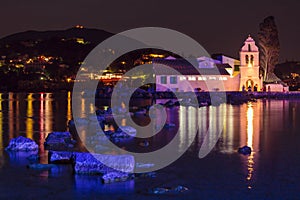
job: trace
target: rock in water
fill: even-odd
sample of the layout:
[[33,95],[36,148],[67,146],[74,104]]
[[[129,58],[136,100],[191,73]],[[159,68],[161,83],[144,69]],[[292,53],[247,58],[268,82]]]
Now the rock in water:
[[143,141],[138,144],[143,147],[148,147],[149,146],[149,142],[146,140]]
[[[105,155],[101,154],[81,153],[74,153],[74,169],[75,173],[80,174],[105,174],[111,172],[121,171],[122,172],[131,173],[134,171],[135,163],[134,157],[131,155]],[[109,164],[109,166],[107,166],[103,163]]]
[[136,163],[136,168],[151,168],[155,166],[155,164],[151,163]]
[[137,174],[136,173],[135,178],[155,178],[156,176],[156,172],[149,172],[147,173],[143,173]]
[[116,131],[119,132],[124,132],[130,136],[135,137],[137,132],[136,129],[130,126],[120,126],[118,130]]
[[172,190],[175,192],[181,193],[182,192],[188,191],[188,188],[180,185],[176,187]]
[[154,189],[150,189],[149,192],[149,193],[158,194],[163,194],[167,193],[172,189],[168,188],[152,188]]
[[76,141],[72,139],[70,132],[51,132],[53,133],[49,133],[46,139],[44,144],[46,148],[50,149],[55,148],[72,148],[76,142]]
[[10,151],[37,151],[38,149],[38,145],[32,140],[28,138],[22,136],[18,136],[20,137],[15,138],[10,141],[9,146],[5,148],[5,150]]
[[149,193],[156,194],[177,194],[182,193],[188,191],[188,188],[187,188],[183,186],[180,185],[176,187],[165,187],[153,188],[148,191]]
[[112,172],[108,173],[102,176],[102,179],[103,183],[108,184],[106,183],[110,183],[119,182],[126,181],[131,178],[130,177],[128,174],[129,173],[115,172]]
[[49,151],[48,156],[48,161],[49,163],[64,164],[71,164],[72,162],[73,152],[61,151]]
[[167,123],[167,125],[166,123],[164,127],[167,128],[174,128],[176,125],[173,123]]
[[252,151],[250,147],[246,146],[242,147],[241,146],[238,150],[238,153],[240,153],[244,155],[250,155]]

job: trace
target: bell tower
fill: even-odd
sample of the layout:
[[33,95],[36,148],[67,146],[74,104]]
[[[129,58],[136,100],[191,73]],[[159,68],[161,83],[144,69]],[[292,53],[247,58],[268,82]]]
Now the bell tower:
[[255,43],[255,42],[251,36],[249,35],[247,39],[245,41],[243,46],[240,51],[240,63],[241,61],[240,68],[240,91],[261,91],[262,85],[262,80],[260,79],[259,72],[259,50]]

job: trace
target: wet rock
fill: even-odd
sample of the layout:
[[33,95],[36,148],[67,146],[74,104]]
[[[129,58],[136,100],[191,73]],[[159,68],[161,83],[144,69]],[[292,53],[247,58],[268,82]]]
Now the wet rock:
[[73,152],[61,151],[49,151],[48,156],[48,161],[49,163],[64,164],[70,164],[74,161],[72,159],[73,157]]
[[110,137],[112,139],[117,139],[128,138],[131,136],[125,132],[124,132],[120,130],[119,130],[117,131],[116,132],[111,134]]
[[136,135],[136,131],[137,133],[136,129],[130,126],[120,126],[118,130],[116,131],[119,132],[124,132],[130,136],[135,137]]
[[238,153],[245,155],[250,155],[252,151],[250,147],[246,146],[242,147],[241,146],[238,150]]
[[136,163],[136,168],[151,168],[155,166],[155,164],[151,163]]
[[37,151],[38,149],[38,145],[32,140],[28,138],[22,136],[18,136],[20,137],[15,138],[10,141],[9,146],[4,149],[7,151]]
[[180,194],[180,193],[188,191],[188,188],[187,188],[183,186],[180,185],[178,186],[170,188],[172,187],[163,187],[153,188],[148,191],[149,193],[156,194]]
[[174,128],[176,125],[173,123],[166,123],[164,127],[167,128]]
[[50,149],[54,149],[59,148],[57,149],[66,148],[73,148],[76,141],[72,139],[70,132],[52,132],[51,134],[50,132],[46,139],[44,144],[46,148]]
[[146,115],[147,111],[146,109],[142,108],[134,112],[134,116],[137,116]]
[[108,183],[121,182],[126,181],[132,178],[133,177],[128,174],[129,173],[116,172],[112,172],[108,173],[102,176],[102,179],[103,183],[108,184]]
[[103,153],[101,152],[106,151],[110,150],[110,148],[106,146],[100,144],[96,144],[98,145],[95,145],[93,149],[94,149],[94,151],[98,153]]
[[50,170],[52,168],[57,166],[53,164],[30,164],[26,166],[30,169],[39,170]]
[[96,134],[91,136],[87,136],[86,139],[86,144],[90,145],[91,146],[95,145],[100,144],[102,145],[107,144],[111,134],[114,132],[111,131],[107,131],[103,132],[96,132]]
[[146,140],[143,141],[138,144],[143,147],[148,147],[149,146],[149,142]]
[[74,120],[69,120],[68,123],[68,127],[74,127],[75,125],[75,124]]
[[149,193],[158,194],[164,194],[170,191],[170,188],[153,188],[149,190]]
[[[135,165],[135,161],[133,156],[129,155],[105,155],[101,154],[81,153],[74,153],[74,172],[78,174],[107,174],[105,173],[120,171],[128,173],[132,173],[134,169]],[[107,166],[103,163],[109,164],[109,166]]]
[[179,193],[183,192],[188,191],[188,188],[180,185],[178,186],[174,188],[173,187],[173,191]]
[[149,172],[147,173],[143,173],[137,174],[136,173],[135,178],[155,178],[156,176],[156,172]]

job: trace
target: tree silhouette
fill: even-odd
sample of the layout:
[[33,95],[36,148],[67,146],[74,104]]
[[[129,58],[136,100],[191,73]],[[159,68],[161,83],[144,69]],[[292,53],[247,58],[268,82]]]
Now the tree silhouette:
[[263,73],[263,77],[265,82],[270,82],[277,81],[278,78],[275,76],[274,71],[275,65],[278,64],[279,60],[280,45],[279,43],[278,32],[274,17],[272,16],[268,16],[270,17],[265,18],[263,22],[259,24],[259,31],[258,35],[260,50],[260,65],[262,69]]

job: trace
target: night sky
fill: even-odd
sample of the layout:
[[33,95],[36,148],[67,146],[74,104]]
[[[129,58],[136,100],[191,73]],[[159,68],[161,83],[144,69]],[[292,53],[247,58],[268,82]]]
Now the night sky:
[[2,0],[0,4],[0,12],[1,22],[0,37],[27,30],[49,30],[66,29],[79,24],[89,28],[96,28],[115,33],[133,28],[147,26],[155,26],[169,28],[182,32],[196,39],[210,53],[223,53],[234,57],[238,57],[238,51],[249,33],[256,39],[259,24],[266,17],[270,15],[274,16],[278,27],[281,47],[281,61],[290,60],[300,60],[300,45],[299,41],[300,31],[300,1],[296,0],[286,0],[281,3],[276,3],[272,0],[253,0],[249,1],[233,0],[208,0],[204,1],[198,0],[174,1],[164,0],[154,0],[150,1],[136,0],[117,1],[113,0],[105,1],[97,0]]

